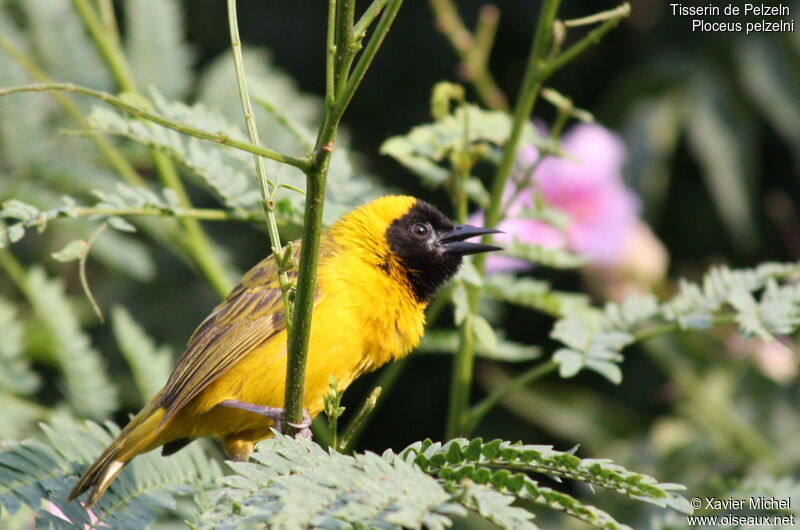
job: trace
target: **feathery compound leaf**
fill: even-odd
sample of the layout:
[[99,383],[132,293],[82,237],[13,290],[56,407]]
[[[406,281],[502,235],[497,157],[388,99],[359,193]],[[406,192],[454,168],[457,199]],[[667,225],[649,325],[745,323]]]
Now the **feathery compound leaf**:
[[[672,324],[682,329],[706,329],[712,326],[719,317],[734,317],[744,335],[755,335],[770,342],[775,334],[790,334],[800,326],[800,287],[797,283],[779,284],[779,280],[793,279],[800,276],[800,264],[765,263],[753,269],[732,270],[726,267],[711,268],[700,285],[681,280],[678,294],[669,301],[660,305],[653,295],[633,295],[620,304],[609,303],[602,311],[595,309],[571,313],[557,321],[550,334],[568,347],[557,350],[553,358],[559,365],[561,377],[572,377],[584,368],[596,371],[614,383],[619,383],[623,376],[618,364],[622,359],[621,350],[639,339],[648,337],[651,330],[665,325],[668,332]],[[733,315],[720,312],[727,307],[735,309]],[[760,300],[753,294],[763,289]]]
[[328,453],[312,442],[276,434],[275,438],[262,443],[253,457],[257,463],[230,463],[237,475],[223,479],[225,486],[212,493],[213,507],[201,515],[196,524],[202,528],[240,528],[243,523],[251,527],[290,528],[324,527],[329,528],[363,527],[368,528],[442,528],[451,524],[447,514],[464,512],[448,502],[450,497],[436,480],[423,473],[409,462],[396,458],[389,452],[382,457],[371,453],[349,456],[332,451]]
[[113,331],[118,344],[132,371],[138,389],[143,402],[155,395],[166,382],[172,367],[172,350],[167,346],[157,347],[153,340],[123,307],[115,306],[111,311]]
[[[427,185],[440,186],[449,178],[451,171],[447,165],[453,153],[463,150],[466,143],[474,155],[495,161],[499,147],[503,145],[508,137],[511,126],[511,118],[504,112],[484,110],[474,105],[467,104],[459,106],[453,113],[432,123],[415,127],[405,135],[391,137],[381,145],[380,152],[390,156],[419,176]],[[478,204],[485,205],[488,194],[477,178],[470,178],[466,190]],[[532,124],[526,124],[520,145],[541,143]]]
[[[494,350],[489,351],[480,344],[476,344],[476,354],[480,357],[493,360],[509,362],[521,362],[541,357],[541,351],[539,347],[509,341],[498,337]],[[415,351],[427,353],[455,353],[459,346],[459,335],[457,331],[449,331],[438,330],[427,332],[423,337],[421,343]]]
[[460,501],[468,508],[475,511],[489,521],[501,528],[512,530],[537,530],[538,528],[532,521],[534,514],[522,508],[511,506],[516,500],[516,496],[502,493],[491,487],[470,482],[461,489]]
[[532,309],[551,315],[560,317],[578,312],[593,311],[596,309],[591,307],[587,296],[582,294],[556,291],[552,290],[550,284],[543,281],[506,274],[494,274],[487,277],[484,281],[484,290],[487,295],[497,300]]
[[51,353],[64,375],[65,393],[68,400],[79,414],[97,418],[105,417],[117,408],[117,393],[104,368],[100,353],[91,347],[89,337],[82,331],[76,314],[66,297],[62,280],[48,278],[42,267],[34,267],[29,271],[27,280],[31,303],[39,321],[43,324],[51,340]]
[[[247,176],[253,158],[250,154],[187,136],[153,123],[127,117],[105,107],[95,106],[89,118],[93,126],[101,132],[123,136],[138,143],[163,150],[198,176],[205,185],[229,207],[235,209],[255,209],[259,200],[259,193],[256,187],[256,179]],[[240,140],[246,139],[241,130],[227,122],[220,114],[209,110],[202,104],[190,106],[180,102],[168,101],[155,92],[153,98],[158,113],[173,120],[216,132],[220,132]]]
[[[31,38],[31,47],[35,51],[39,63],[52,78],[58,80],[65,80],[97,89],[108,89],[112,87],[111,79],[98,53],[97,48],[89,39],[84,27],[69,0],[50,0],[46,1],[22,2],[19,5],[24,12]],[[77,105],[84,105],[76,100]]]
[[78,528],[90,523],[122,529],[139,529],[147,526],[155,520],[154,508],[166,507],[175,508],[175,503],[172,494],[191,494],[208,485],[220,475],[219,467],[205,456],[199,445],[191,445],[176,455],[165,458],[153,453],[139,456],[120,475],[89,515],[77,502],[67,502],[66,498],[78,475],[111,441],[119,429],[112,424],[100,425],[90,422],[80,427],[72,421],[61,420],[42,425],[49,443],[32,440],[8,443],[0,453],[0,506],[12,515],[24,504],[39,512],[37,527],[61,526],[70,527],[65,521],[59,520],[43,501],[48,500]]
[[669,507],[687,513],[692,512],[687,500],[674,491],[686,489],[679,484],[659,483],[653,477],[629,471],[606,460],[582,459],[570,453],[554,450],[551,446],[525,445],[498,440],[485,443],[479,438],[470,440],[456,439],[443,444],[427,441],[414,443],[400,453],[400,458],[416,464],[425,472],[449,480],[460,480],[467,476],[479,483],[504,484],[510,491],[516,491],[523,487],[519,477],[512,477],[508,471],[500,475],[492,474],[490,468],[502,468],[541,473],[551,476],[577,480],[608,489],[627,496],[663,507]]
[[[534,515],[519,508],[507,506],[508,502],[519,499],[549,508],[580,520],[595,527],[610,530],[632,530],[628,526],[618,522],[610,514],[593,506],[588,505],[569,495],[541,485],[523,473],[512,473],[503,468],[492,473],[485,468],[468,465],[454,470],[448,469],[439,476],[459,477],[459,481],[450,483],[451,490],[457,491],[463,488],[465,493],[476,488],[484,488],[480,493],[486,511],[478,512],[502,528],[514,529],[519,528],[536,528],[531,522],[523,518],[523,514],[527,514],[529,519]],[[462,493],[462,501],[469,508],[474,509],[470,497],[464,498]],[[472,481],[473,477],[491,486],[474,485]]]
[[35,391],[39,384],[39,378],[36,373],[32,371],[30,365],[23,356],[23,330],[22,325],[16,318],[16,311],[12,303],[0,297],[0,348],[0,393],[8,392],[17,395],[27,395]]
[[516,238],[511,244],[504,247],[504,255],[510,257],[524,260],[532,263],[551,268],[560,269],[572,269],[581,267],[587,264],[588,260],[584,257],[573,253],[565,248],[548,248],[538,245],[529,245],[518,242]]
[[168,98],[180,98],[192,82],[191,64],[193,55],[184,39],[183,14],[180,4],[174,0],[127,0],[124,5],[126,20],[126,51],[137,80],[145,87],[155,87]]

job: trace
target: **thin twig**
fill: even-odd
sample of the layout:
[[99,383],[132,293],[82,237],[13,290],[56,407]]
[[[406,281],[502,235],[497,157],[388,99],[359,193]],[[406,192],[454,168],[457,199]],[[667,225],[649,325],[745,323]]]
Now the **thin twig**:
[[305,171],[311,166],[307,158],[297,158],[282,154],[275,151],[230,138],[229,134],[222,132],[214,133],[186,124],[175,121],[128,102],[109,93],[91,89],[70,83],[38,83],[36,84],[12,86],[0,89],[0,97],[22,92],[36,92],[59,91],[82,94],[104,102],[116,107],[132,115],[182,133],[194,137],[228,146],[296,167]]
[[103,231],[108,227],[108,223],[104,222],[99,225],[93,232],[87,240],[79,261],[79,275],[82,288],[90,304],[101,323],[105,322],[104,316],[90,288],[86,272],[86,264],[92,247],[94,243]]
[[559,365],[551,360],[538,364],[513,379],[504,385],[494,390],[485,398],[473,406],[469,411],[466,423],[465,435],[469,435],[478,426],[480,422],[489,412],[509,395],[516,390],[540,378],[557,370]]
[[[272,252],[278,264],[278,279],[281,291],[287,332],[291,333],[291,328],[293,307],[290,297],[291,287],[288,272],[286,251],[291,252],[291,245],[284,250],[282,246],[274,209],[274,200],[277,189],[273,183],[269,181],[261,156],[257,154],[253,154],[262,202],[262,206],[267,220],[267,226]],[[254,146],[261,146],[254,114],[248,91],[241,49],[241,42],[239,34],[236,5],[236,0],[228,0],[228,18],[235,71],[239,93],[250,141]]]
[[466,27],[458,12],[455,2],[451,0],[430,0],[430,5],[436,18],[437,27],[449,41],[459,57],[465,78],[471,82],[481,100],[487,107],[497,110],[507,110],[508,104],[506,97],[499,88],[488,68],[488,62],[499,20],[499,11],[494,5],[483,6],[479,12],[478,22],[474,36]]

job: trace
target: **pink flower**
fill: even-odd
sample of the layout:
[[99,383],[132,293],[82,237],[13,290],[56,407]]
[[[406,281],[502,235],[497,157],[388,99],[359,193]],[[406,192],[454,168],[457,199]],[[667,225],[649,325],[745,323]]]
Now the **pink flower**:
[[[507,243],[515,239],[522,243],[553,248],[565,247],[588,258],[597,265],[612,266],[618,263],[627,238],[638,223],[639,200],[623,183],[621,173],[625,157],[624,145],[619,137],[601,126],[593,124],[580,124],[569,130],[560,142],[567,157],[548,157],[541,162],[530,179],[530,183],[513,201],[509,208],[509,217],[497,226],[507,234],[496,237],[498,241]],[[522,211],[533,206],[534,191],[539,193],[547,206],[564,212],[569,217],[569,225],[563,233],[541,221],[523,218]],[[487,262],[487,272],[528,269],[532,265],[523,261],[491,254]],[[537,161],[538,151],[534,146],[527,146],[519,153],[517,179],[524,178],[526,171]],[[513,194],[514,184],[510,183],[506,191],[507,199]],[[482,215],[473,216],[474,222],[480,222]]]

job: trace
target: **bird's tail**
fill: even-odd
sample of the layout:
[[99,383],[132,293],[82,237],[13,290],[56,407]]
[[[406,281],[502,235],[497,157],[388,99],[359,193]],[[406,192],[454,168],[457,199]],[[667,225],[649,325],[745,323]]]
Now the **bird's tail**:
[[68,497],[70,501],[91,489],[91,493],[85,505],[89,509],[101,498],[113,481],[131,459],[138,454],[148,451],[161,444],[157,441],[159,429],[165,410],[158,405],[158,395],[145,408],[136,415],[109,446],[82,475]]

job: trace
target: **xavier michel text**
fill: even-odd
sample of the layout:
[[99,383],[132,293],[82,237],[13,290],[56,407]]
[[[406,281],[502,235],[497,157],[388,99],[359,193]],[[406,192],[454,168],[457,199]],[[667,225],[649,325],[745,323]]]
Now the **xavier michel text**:
[[747,498],[727,498],[705,497],[701,503],[699,498],[694,498],[691,503],[693,508],[698,509],[702,508],[706,510],[741,510],[745,509],[754,510],[789,510],[791,507],[791,498],[780,499],[772,497],[756,496]]
[[[729,21],[710,20],[709,18],[694,18],[691,22],[691,28],[693,32],[744,32],[748,34],[766,32],[795,32],[795,20],[784,20],[792,15],[789,5],[780,4],[772,5],[746,3],[742,4],[730,3],[726,5],[708,4],[703,6],[691,5],[685,5],[681,3],[669,3],[672,16],[693,17],[749,17],[746,21],[735,20]],[[752,17],[765,17],[760,20]]]

